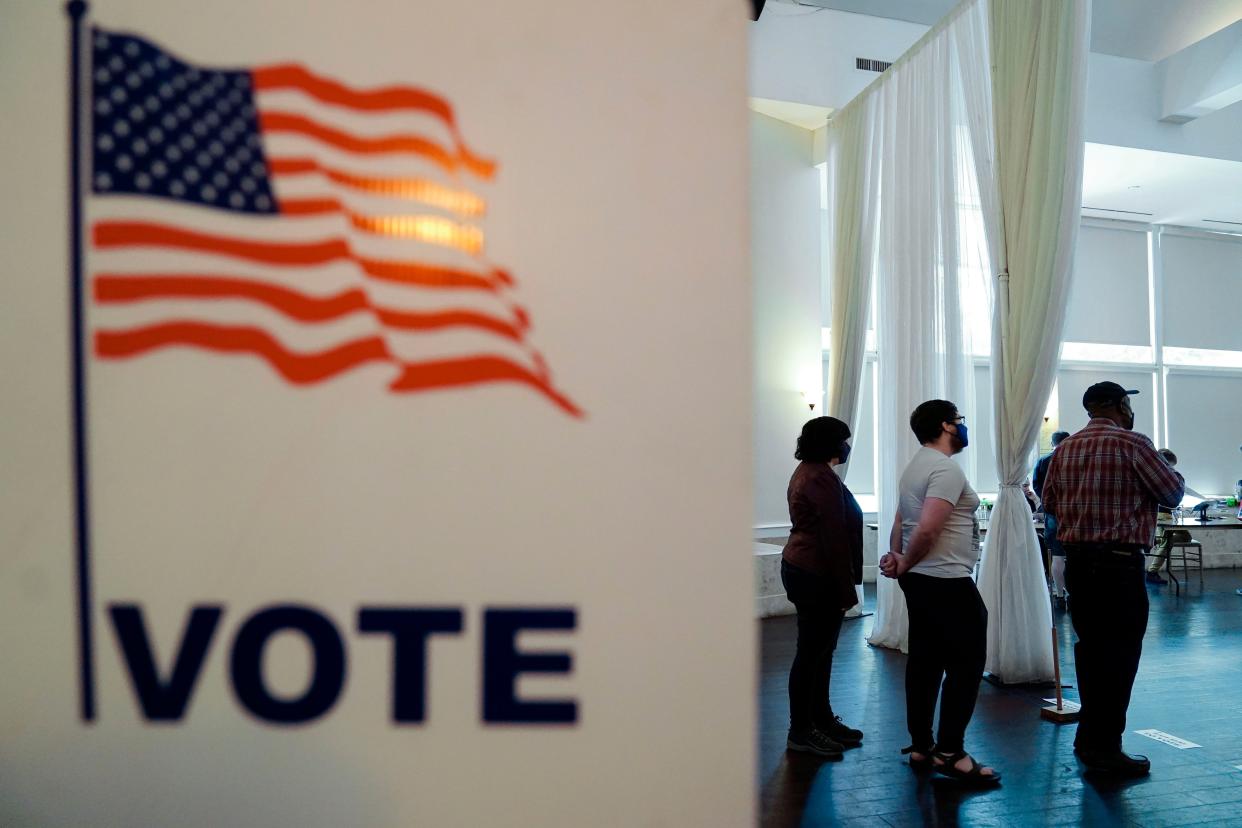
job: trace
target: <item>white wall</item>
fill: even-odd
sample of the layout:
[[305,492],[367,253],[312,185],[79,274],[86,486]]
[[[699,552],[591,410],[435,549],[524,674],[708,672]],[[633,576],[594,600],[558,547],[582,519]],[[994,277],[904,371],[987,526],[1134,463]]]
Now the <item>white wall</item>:
[[1183,125],[1160,123],[1160,99],[1162,89],[1155,63],[1094,53],[1089,55],[1089,69],[1086,106],[1085,141],[1230,160],[1242,160],[1242,105],[1234,105]]
[[[912,23],[826,9],[821,11],[769,2],[760,20],[750,25],[750,96],[839,108],[847,103],[879,75],[855,68],[856,56],[894,61],[921,37],[929,27]],[[1159,122],[1162,86],[1155,63],[1094,53],[1089,56],[1085,140],[1091,142],[1242,161],[1242,105],[1237,104],[1183,125]]]
[[754,520],[757,525],[788,524],[786,487],[795,462],[793,458],[796,436],[811,414],[800,392],[805,389],[819,390],[822,354],[820,327],[820,258],[821,254],[819,173],[811,163],[812,132],[751,112],[751,220],[754,303]]
[[908,49],[929,27],[913,23],[827,9],[819,10],[768,3],[761,18],[750,26],[750,96],[839,108],[846,104],[880,74],[856,69],[855,57],[893,61]]

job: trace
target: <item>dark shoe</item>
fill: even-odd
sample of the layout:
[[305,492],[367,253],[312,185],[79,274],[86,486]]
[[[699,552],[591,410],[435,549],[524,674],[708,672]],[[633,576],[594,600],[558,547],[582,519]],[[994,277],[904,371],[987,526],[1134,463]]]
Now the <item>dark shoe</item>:
[[1094,771],[1128,777],[1135,777],[1147,775],[1150,771],[1150,762],[1146,756],[1125,754],[1122,750],[1104,751],[1076,748],[1074,752],[1089,770]]
[[[921,771],[928,771],[933,770],[935,766],[934,754],[934,748],[919,749],[911,745],[900,750],[903,755],[911,755],[907,762],[911,768]],[[916,752],[923,758],[916,759],[914,755]]]
[[828,758],[840,758],[843,754],[843,746],[819,730],[812,728],[811,730],[801,734],[796,734],[791,730],[787,739],[787,750],[798,752],[805,752]]
[[[991,773],[985,774],[982,767],[978,762],[963,751],[959,751],[953,754],[937,751],[934,755],[936,761],[935,770],[944,776],[954,779],[967,786],[977,788],[990,788],[998,786],[1001,781],[1001,774],[993,768]],[[965,772],[954,766],[964,758],[970,760],[970,769]]]
[[839,716],[835,716],[831,721],[818,727],[819,730],[833,740],[845,746],[855,746],[860,745],[864,735],[862,731],[851,728],[844,724]]
[[1149,583],[1164,584],[1168,583],[1167,579],[1163,578],[1158,572],[1147,572],[1146,577],[1146,581]]

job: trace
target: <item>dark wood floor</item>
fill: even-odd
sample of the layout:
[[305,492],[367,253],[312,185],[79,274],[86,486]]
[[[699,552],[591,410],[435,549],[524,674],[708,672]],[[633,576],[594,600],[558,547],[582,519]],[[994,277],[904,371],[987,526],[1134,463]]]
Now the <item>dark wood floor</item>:
[[[910,741],[905,728],[903,684],[905,656],[864,643],[872,619],[846,620],[835,657],[831,697],[837,715],[866,733],[863,746],[832,762],[784,751],[788,718],[787,671],[793,653],[795,626],[792,616],[760,621],[759,774],[761,825],[914,826],[922,825],[1019,826],[1072,825],[1105,826],[1242,825],[1242,709],[1242,595],[1242,570],[1207,571],[1202,592],[1194,578],[1177,598],[1169,588],[1150,586],[1151,617],[1127,725],[1126,749],[1151,757],[1151,776],[1130,782],[1086,777],[1071,751],[1075,725],[1056,725],[1039,719],[1040,699],[1051,694],[1051,688],[997,687],[984,682],[967,738],[967,749],[1005,774],[1001,789],[987,792],[964,792],[951,780],[921,777],[904,764],[898,750]],[[1057,613],[1065,682],[1073,682],[1073,635],[1067,614]],[[1203,746],[1179,750],[1133,733],[1141,729],[1158,729]],[[867,610],[873,602],[873,586],[868,584]]]

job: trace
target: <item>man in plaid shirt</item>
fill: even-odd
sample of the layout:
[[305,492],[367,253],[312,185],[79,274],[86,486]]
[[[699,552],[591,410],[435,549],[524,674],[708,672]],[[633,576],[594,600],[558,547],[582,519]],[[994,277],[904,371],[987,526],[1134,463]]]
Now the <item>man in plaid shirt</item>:
[[1089,769],[1134,776],[1148,774],[1151,765],[1147,758],[1123,753],[1121,739],[1148,618],[1148,599],[1144,579],[1143,556],[1154,540],[1158,506],[1177,507],[1184,494],[1184,479],[1162,459],[1147,436],[1133,432],[1134,415],[1128,396],[1139,393],[1108,381],[1088,387],[1082,402],[1091,419],[1086,427],[1063,441],[1053,455],[1042,493],[1046,509],[1058,517],[1058,538],[1066,549],[1066,583],[1071,596],[1070,613],[1078,641],[1074,652],[1081,704],[1080,722],[1075,740],[1075,752]]

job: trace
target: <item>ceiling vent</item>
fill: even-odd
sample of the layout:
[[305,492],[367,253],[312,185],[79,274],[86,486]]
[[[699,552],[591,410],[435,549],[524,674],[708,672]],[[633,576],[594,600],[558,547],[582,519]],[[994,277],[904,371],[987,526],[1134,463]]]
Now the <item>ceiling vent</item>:
[[883,61],[876,59],[856,58],[856,68],[860,70],[876,72],[883,72],[893,64],[888,61]]

